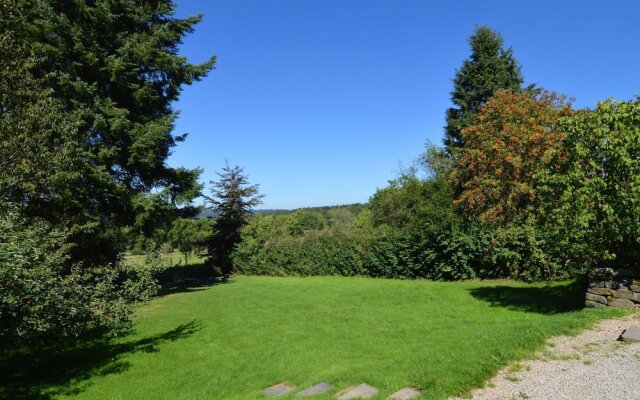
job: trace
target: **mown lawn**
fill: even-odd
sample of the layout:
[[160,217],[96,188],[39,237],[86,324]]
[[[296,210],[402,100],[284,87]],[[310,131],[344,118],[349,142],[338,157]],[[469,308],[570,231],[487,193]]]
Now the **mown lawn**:
[[563,283],[531,285],[511,282],[464,282],[454,283],[334,277],[298,278],[236,277],[231,283],[195,288],[163,296],[140,308],[133,333],[115,340],[88,341],[73,349],[50,350],[48,354],[19,353],[2,359],[2,395],[18,398],[131,399],[264,399],[260,389],[275,383],[289,381],[302,388],[324,381],[335,384],[335,389],[321,399],[332,398],[336,391],[351,385],[366,382],[380,388],[380,400],[406,385],[421,388],[424,399],[444,399],[478,386],[508,362],[528,355],[553,335],[573,333],[601,318],[622,315],[622,311],[580,309],[583,294],[575,284]]

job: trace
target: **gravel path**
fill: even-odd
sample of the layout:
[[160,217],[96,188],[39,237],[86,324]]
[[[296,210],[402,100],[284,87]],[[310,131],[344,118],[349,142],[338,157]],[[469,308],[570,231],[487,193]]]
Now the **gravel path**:
[[550,339],[548,345],[538,353],[536,359],[519,362],[501,370],[485,387],[472,392],[472,400],[507,400],[530,399],[559,400],[604,400],[611,399],[640,400],[640,343],[627,343],[616,341],[620,334],[631,325],[640,325],[640,314],[636,313],[623,318],[602,321],[590,329],[574,337],[561,336]]

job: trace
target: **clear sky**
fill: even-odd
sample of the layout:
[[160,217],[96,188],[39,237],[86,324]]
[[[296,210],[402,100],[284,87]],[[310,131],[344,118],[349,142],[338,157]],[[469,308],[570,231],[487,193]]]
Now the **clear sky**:
[[591,107],[605,98],[631,99],[640,92],[640,1],[536,1],[318,0],[250,0],[190,1],[178,1],[178,17],[204,13],[204,19],[185,40],[180,52],[196,63],[216,53],[219,63],[206,79],[186,88],[175,106],[180,112],[175,133],[189,132],[187,141],[178,145],[169,161],[172,166],[204,167],[203,182],[214,178],[226,161],[243,166],[252,183],[258,183],[266,196],[262,208],[291,208],[364,202],[398,173],[402,165],[409,165],[423,150],[425,141],[441,144],[445,111],[449,106],[453,74],[470,52],[467,39],[477,25],[488,25],[500,32],[521,64],[525,80],[573,97],[577,107]]

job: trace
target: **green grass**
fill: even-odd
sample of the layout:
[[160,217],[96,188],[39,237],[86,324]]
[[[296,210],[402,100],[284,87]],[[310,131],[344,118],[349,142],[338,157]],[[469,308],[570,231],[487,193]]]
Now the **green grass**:
[[261,388],[283,381],[291,382],[302,388],[324,381],[333,383],[336,388],[321,400],[331,398],[339,390],[351,385],[366,382],[380,388],[380,400],[406,385],[421,388],[424,399],[444,399],[451,395],[463,395],[471,388],[480,386],[501,367],[527,356],[544,344],[549,336],[574,333],[601,318],[623,315],[623,310],[581,310],[583,292],[575,285],[564,283],[530,285],[521,283],[476,281],[452,283],[333,277],[300,278],[238,277],[229,283],[190,289],[160,297],[140,308],[132,334],[113,340],[86,341],[76,347],[11,355],[2,358],[0,397],[24,398],[127,399],[264,399]]

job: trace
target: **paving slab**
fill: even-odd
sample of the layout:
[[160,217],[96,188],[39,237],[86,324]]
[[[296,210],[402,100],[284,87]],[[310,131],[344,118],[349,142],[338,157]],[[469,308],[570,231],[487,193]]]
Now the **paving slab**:
[[387,400],[407,400],[415,398],[419,396],[421,392],[414,388],[408,387],[400,390],[394,393],[387,398]]
[[287,382],[282,382],[269,387],[264,389],[263,392],[266,395],[272,397],[280,396],[288,393],[294,390],[295,386]]
[[622,334],[622,340],[626,342],[640,342],[640,325],[634,325],[630,327]]
[[322,382],[318,384],[304,390],[300,392],[295,396],[300,397],[308,397],[317,395],[325,392],[333,387],[334,386],[330,384],[325,382]]
[[368,399],[375,396],[379,393],[378,389],[365,383],[363,383],[353,387],[349,388],[337,394],[339,400],[360,399]]

